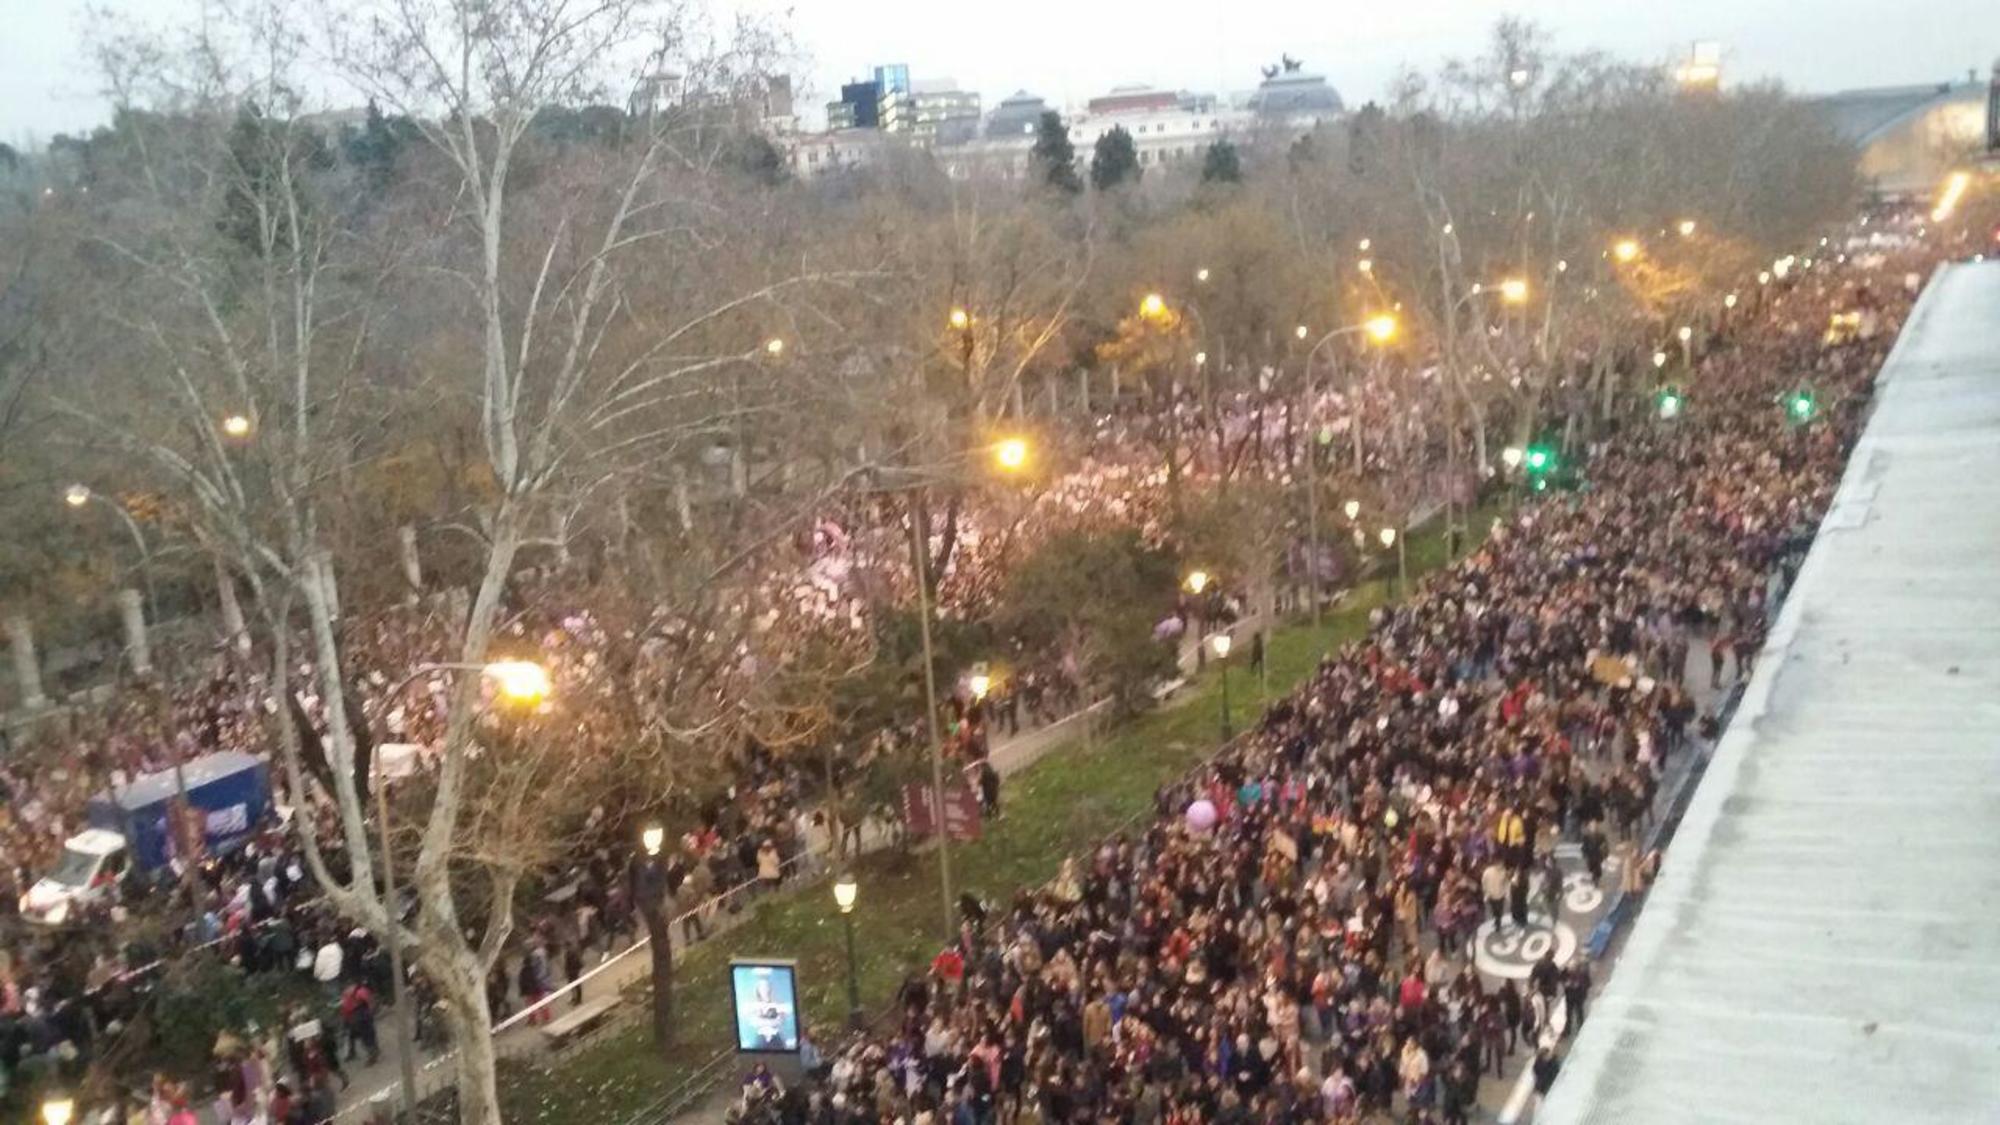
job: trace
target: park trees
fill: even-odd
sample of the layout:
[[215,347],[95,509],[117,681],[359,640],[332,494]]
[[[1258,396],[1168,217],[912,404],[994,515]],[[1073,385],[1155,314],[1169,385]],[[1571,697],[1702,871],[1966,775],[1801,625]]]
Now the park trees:
[[1205,184],[1239,184],[1243,178],[1241,160],[1237,147],[1227,140],[1218,140],[1207,147],[1204,151],[1201,180]]
[[1095,140],[1090,168],[1091,187],[1097,191],[1107,191],[1126,183],[1137,183],[1142,173],[1132,135],[1121,126],[1115,126]]
[[1019,639],[1027,651],[1056,653],[1080,671],[1088,687],[1086,698],[1109,698],[1119,713],[1134,713],[1149,704],[1151,688],[1174,670],[1173,647],[1154,637],[1154,626],[1167,613],[1162,592],[1174,590],[1177,580],[1173,558],[1145,544],[1134,530],[1101,531],[1081,529],[1061,533],[1045,543],[1011,574],[996,614],[997,627]]
[[1074,194],[1081,191],[1082,184],[1075,167],[1076,154],[1067,126],[1057,111],[1045,111],[1038,121],[1036,138],[1030,157],[1031,165],[1037,172],[1036,179],[1060,192]]
[[[333,579],[354,557],[351,488],[385,449],[382,420],[420,414],[465,437],[449,467],[458,509],[444,515],[470,543],[468,602],[446,611],[451,661],[412,675],[438,678],[443,731],[432,777],[397,803],[408,832],[383,851],[370,827],[363,715],[332,705],[315,731],[289,706],[272,708],[273,732],[289,787],[306,790],[303,745],[316,742],[333,765],[324,787],[334,818],[300,820],[309,863],[333,907],[415,960],[438,990],[456,1049],[461,1120],[498,1121],[485,981],[511,930],[516,888],[557,846],[573,789],[593,774],[543,717],[504,718],[480,669],[499,656],[536,655],[536,647],[504,627],[504,602],[525,549],[566,550],[572,529],[656,465],[694,456],[749,415],[737,377],[781,363],[786,301],[850,276],[799,253],[774,254],[726,176],[740,98],[761,75],[774,41],[750,24],[717,34],[685,6],[629,0],[590,4],[387,0],[325,32],[338,75],[417,133],[400,159],[424,164],[385,201],[354,206],[376,169],[335,160],[294,75],[304,42],[276,5],[203,27],[187,54],[155,52],[137,40],[107,39],[101,57],[126,112],[115,140],[120,182],[100,195],[103,335],[91,355],[96,391],[122,379],[134,394],[58,395],[57,406],[84,431],[111,437],[181,500],[194,536],[252,595],[265,681],[339,699],[357,665]],[[543,113],[604,103],[618,129],[578,140],[536,131]],[[407,866],[414,893],[408,908],[383,886],[390,857]],[[743,547],[714,553],[724,572],[751,553]],[[619,71],[637,63],[642,80],[618,90]],[[590,673],[554,668],[558,684]]]

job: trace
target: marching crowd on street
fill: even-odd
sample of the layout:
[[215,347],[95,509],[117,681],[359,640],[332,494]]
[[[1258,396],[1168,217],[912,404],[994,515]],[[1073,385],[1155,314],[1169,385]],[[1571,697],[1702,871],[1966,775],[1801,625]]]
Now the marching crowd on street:
[[[1501,521],[1473,555],[1429,580],[1405,603],[1377,611],[1369,636],[1327,657],[1311,679],[1196,774],[1160,789],[1152,824],[1067,863],[1052,882],[966,912],[959,942],[907,975],[888,1025],[818,1059],[802,1084],[753,1070],[732,1113],[740,1120],[832,1125],[1131,1121],[1141,1125],[1470,1120],[1480,1081],[1522,1050],[1538,1092],[1554,1083],[1561,1041],[1587,1016],[1589,962],[1544,956],[1522,982],[1483,977],[1470,954],[1480,925],[1527,927],[1556,842],[1579,840],[1593,879],[1614,847],[1643,873],[1632,847],[1666,763],[1715,731],[1685,676],[1691,646],[1708,646],[1715,676],[1744,677],[1834,491],[1892,331],[1823,338],[1831,314],[1861,308],[1883,326],[1899,323],[1915,290],[1899,273],[1857,266],[1809,274],[1752,316],[1739,318],[1687,379],[1692,404],[1677,418],[1633,418],[1587,451],[1573,486],[1537,495]],[[1812,418],[1784,405],[1810,386]]]
[[[1675,421],[1630,421],[1576,457],[1582,483],[1521,505],[1463,562],[1427,582],[1197,774],[1160,790],[1155,822],[1068,864],[1053,882],[967,913],[960,942],[904,982],[893,1027],[846,1046],[791,1089],[761,1071],[745,1088],[740,1114],[789,1122],[1343,1122],[1386,1111],[1425,1121],[1465,1122],[1482,1076],[1522,1049],[1552,1078],[1555,1041],[1581,1019],[1591,983],[1585,965],[1539,965],[1524,986],[1482,980],[1467,952],[1480,924],[1525,926],[1558,840],[1580,841],[1596,875],[1611,852],[1631,849],[1662,772],[1701,726],[1683,670],[1691,646],[1708,646],[1716,674],[1742,677],[1837,480],[1889,330],[1827,346],[1819,326],[1857,301],[1892,326],[1910,299],[1899,275],[1826,268],[1729,328],[1688,379],[1694,403]],[[11,1075],[72,1060],[141,1016],[156,963],[204,946],[243,971],[290,973],[307,997],[286,1027],[217,1043],[213,1075],[158,1077],[128,1108],[148,1125],[188,1125],[200,1103],[230,1124],[324,1121],[338,1103],[346,1059],[379,1054],[378,1009],[423,984],[393,980],[380,945],[321,906],[295,836],[275,825],[242,850],[113,889],[59,941],[17,926],[0,962],[0,1063]],[[85,799],[203,752],[268,749],[267,685],[241,662],[218,658],[213,673],[183,683],[136,685],[16,745],[0,765],[0,903],[9,906],[81,826]],[[1159,465],[1159,428],[1183,426],[1220,435],[1175,484],[1214,479],[1247,440],[1289,474],[1341,396],[1329,394],[1296,426],[1283,396],[1237,400],[1213,419],[1188,399],[1117,408],[1090,426],[1075,465],[1029,497],[962,511],[938,596],[943,614],[978,614],[1023,544],[1077,523],[1110,523],[1165,536],[1168,475]],[[698,809],[673,854],[673,900],[682,909],[746,881],[778,882],[819,831],[817,773],[750,745],[732,763],[732,783]],[[817,518],[760,581],[798,612],[771,615],[771,628],[865,629],[871,602],[909,588],[906,509],[873,500]],[[606,838],[556,874],[574,893],[523,923],[520,948],[497,968],[489,990],[495,1018],[557,992],[636,930],[621,843]],[[444,680],[386,699],[406,671],[448,649],[442,614],[399,608],[343,619],[361,715],[379,716],[382,741],[435,744],[447,702]],[[518,583],[513,631],[581,690],[607,690],[587,673],[637,632],[672,633],[673,621],[615,622],[575,576],[553,572]],[[958,753],[976,763],[991,730],[1049,721],[1084,702],[1089,688],[1062,654],[1025,654],[1020,674],[983,703],[955,697]],[[1370,473],[1441,454],[1442,379],[1402,394],[1359,388],[1364,426],[1398,436],[1367,451]],[[1772,400],[1808,382],[1822,416],[1802,425]],[[324,717],[308,664],[291,687],[308,720]],[[613,743],[631,732],[610,726],[581,733]],[[303,801],[296,816],[329,816],[325,802]],[[919,717],[880,739],[915,739]]]

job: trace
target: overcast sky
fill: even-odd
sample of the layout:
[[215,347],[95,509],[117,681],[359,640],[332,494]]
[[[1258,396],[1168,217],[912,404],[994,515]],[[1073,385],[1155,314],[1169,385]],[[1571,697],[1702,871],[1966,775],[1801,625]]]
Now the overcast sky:
[[[1561,49],[1596,47],[1630,59],[1667,59],[1700,38],[1723,44],[1727,79],[1774,76],[1805,92],[1959,79],[1975,67],[1983,78],[2000,49],[2000,0],[1516,0],[1508,4],[1457,0],[978,0],[709,0],[713,7],[789,11],[794,35],[811,57],[801,76],[813,104],[835,95],[838,83],[878,63],[907,62],[914,78],[955,78],[993,104],[1016,89],[1026,88],[1057,104],[1079,101],[1116,84],[1138,82],[1172,88],[1227,90],[1254,86],[1258,67],[1288,52],[1331,81],[1353,105],[1380,95],[1403,66],[1430,68],[1445,56],[1475,53],[1492,21],[1505,12],[1529,17],[1550,29]],[[101,123],[108,113],[80,51],[84,0],[0,0],[0,138],[18,143]],[[192,9],[192,0],[110,0],[111,8],[160,20]]]

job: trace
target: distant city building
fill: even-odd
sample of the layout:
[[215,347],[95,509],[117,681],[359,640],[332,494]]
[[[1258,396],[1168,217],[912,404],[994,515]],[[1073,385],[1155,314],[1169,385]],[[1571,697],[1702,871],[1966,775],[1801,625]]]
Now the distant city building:
[[764,132],[774,135],[787,135],[797,130],[797,119],[792,82],[789,75],[770,76],[764,81],[761,92],[760,121]]
[[907,145],[907,140],[891,137],[876,129],[848,129],[818,134],[802,134],[788,139],[782,148],[792,173],[802,179],[810,179],[866,166],[875,162],[892,146]]
[[1157,90],[1141,85],[1124,85],[1113,88],[1109,93],[1087,100],[1084,111],[1086,115],[1103,115],[1127,113],[1139,113],[1172,109],[1178,106],[1179,95],[1170,91]]
[[875,67],[873,73],[876,86],[883,95],[910,93],[912,89],[908,64],[890,64]]
[[1267,75],[1248,99],[1247,108],[1256,114],[1289,118],[1310,117],[1316,119],[1333,117],[1343,112],[1344,106],[1339,95],[1323,76],[1307,74],[1294,69]]
[[899,115],[898,128],[892,129],[885,118],[884,131],[909,131],[920,143],[949,145],[965,143],[977,137],[980,121],[980,97],[976,92],[959,89],[953,80],[917,80],[907,98],[907,110]]
[[872,129],[880,127],[880,91],[875,81],[857,81],[841,85],[841,100],[827,104],[828,130],[861,129]]
[[[794,172],[807,178],[876,160],[885,149],[872,142],[894,135],[909,143],[938,149],[947,173],[963,177],[982,167],[1010,175],[1025,174],[1042,115],[1051,109],[1044,99],[1022,90],[1001,101],[981,123],[979,96],[947,80],[909,80],[907,66],[875,67],[876,81],[842,86],[842,100],[828,104],[828,135],[802,138],[790,149]],[[1212,94],[1121,84],[1063,117],[1080,159],[1087,162],[1098,139],[1118,127],[1130,134],[1142,168],[1200,163],[1210,145],[1227,137],[1245,141],[1254,132],[1276,130],[1303,133],[1343,113],[1343,101],[1324,77],[1303,73],[1300,64],[1288,58],[1282,67],[1268,68],[1259,87],[1224,99]],[[845,134],[864,135],[878,130],[866,145]]]
[[1989,86],[1969,76],[1965,82],[1852,90],[1814,99],[1812,104],[1824,114],[1836,132],[1858,149],[1860,177],[1870,190],[1884,197],[1926,196],[1950,172],[1983,149],[1988,127]]
[[988,139],[1012,139],[1025,136],[1032,139],[1038,129],[1040,118],[1049,108],[1044,98],[1023,91],[1019,91],[1005,99],[987,116],[983,134]]

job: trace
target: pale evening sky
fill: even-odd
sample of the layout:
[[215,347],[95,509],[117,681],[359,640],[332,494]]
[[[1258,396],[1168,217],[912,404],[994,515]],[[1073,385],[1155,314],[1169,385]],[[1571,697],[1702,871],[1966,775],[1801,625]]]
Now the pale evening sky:
[[[994,0],[978,4],[929,0],[711,0],[711,7],[787,11],[793,34],[809,57],[801,72],[809,119],[843,79],[863,75],[873,63],[907,62],[915,79],[950,77],[983,94],[986,106],[1023,87],[1060,106],[1129,81],[1182,89],[1225,90],[1254,86],[1258,67],[1288,52],[1328,78],[1352,105],[1382,94],[1403,66],[1430,69],[1446,56],[1473,54],[1497,16],[1516,13],[1551,30],[1559,49],[1599,48],[1634,60],[1665,60],[1699,38],[1723,43],[1727,79],[1773,76],[1805,92],[1961,79],[1975,67],[1983,78],[2000,47],[1992,0],[1514,0],[1508,3],[1449,0]],[[0,139],[18,144],[101,123],[109,113],[81,48],[85,0],[0,0]],[[194,0],[107,0],[114,11],[139,20],[164,21],[194,10]]]

